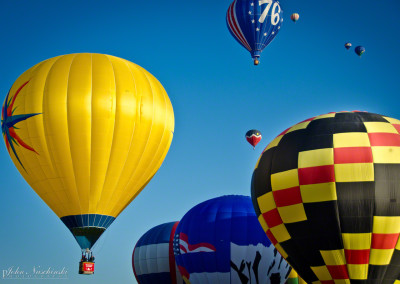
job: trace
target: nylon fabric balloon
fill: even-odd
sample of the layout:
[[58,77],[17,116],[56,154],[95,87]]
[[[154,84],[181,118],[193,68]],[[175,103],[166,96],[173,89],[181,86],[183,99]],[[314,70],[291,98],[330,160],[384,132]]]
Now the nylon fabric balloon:
[[268,237],[278,250],[307,283],[397,283],[400,279],[400,246],[398,245],[400,229],[400,120],[373,113],[353,111],[323,114],[303,121],[285,130],[267,146],[260,157],[254,170],[251,187],[253,203],[260,222]]
[[140,238],[135,246],[132,256],[132,264],[134,275],[139,284],[157,284],[161,283],[166,284],[184,284],[183,280],[176,266],[173,250],[173,241],[176,229],[179,222],[171,222],[159,225],[152,228],[148,231]]
[[292,21],[295,22],[299,20],[299,14],[297,13],[293,13],[290,18],[291,18]]
[[347,50],[349,50],[351,48],[352,44],[350,42],[346,42],[348,43],[344,43],[346,44],[344,45]]
[[365,52],[365,48],[362,46],[358,46],[355,48],[355,52],[360,58]]
[[34,190],[65,224],[73,234],[82,249],[90,249],[103,232],[148,183],[162,164],[171,143],[174,129],[174,116],[172,106],[167,94],[161,84],[148,71],[133,63],[111,55],[83,53],[59,56],[44,61],[34,66],[22,74],[12,86],[3,105],[2,118],[2,130],[4,139],[11,158],[20,173]]
[[192,208],[184,215],[177,228],[174,240],[174,251],[176,262],[182,276],[186,283],[198,284],[209,283],[217,284],[238,283],[254,283],[284,283],[288,277],[291,268],[273,246],[266,236],[257,220],[250,197],[229,195],[215,198],[201,203]]
[[243,47],[249,51],[254,61],[255,66],[259,64],[259,60],[262,50],[273,40],[280,30],[283,20],[283,12],[277,0],[263,0],[259,1],[247,0],[234,0],[229,7],[226,16],[227,27],[231,34]]
[[249,143],[253,146],[253,150],[257,144],[261,141],[262,137],[261,132],[257,130],[254,129],[252,130],[247,131],[245,136],[248,143]]
[[298,273],[293,269],[292,269],[286,282],[284,283],[289,284],[308,284],[300,277],[299,277]]

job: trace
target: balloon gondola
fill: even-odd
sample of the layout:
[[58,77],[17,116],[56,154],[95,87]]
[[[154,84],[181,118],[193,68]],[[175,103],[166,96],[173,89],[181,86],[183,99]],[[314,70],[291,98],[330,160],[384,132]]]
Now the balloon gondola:
[[102,54],[81,53],[58,56],[44,61],[27,70],[15,81],[6,97],[2,112],[2,132],[7,149],[14,164],[27,182],[69,229],[82,249],[82,255],[87,254],[102,234],[122,211],[143,189],[159,169],[169,149],[172,139],[174,127],[174,116],[171,103],[166,92],[158,80],[142,67],[121,58]]

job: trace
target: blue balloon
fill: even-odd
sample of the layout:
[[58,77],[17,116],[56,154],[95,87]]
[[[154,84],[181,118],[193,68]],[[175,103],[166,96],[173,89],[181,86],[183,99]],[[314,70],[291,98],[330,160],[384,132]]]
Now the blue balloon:
[[171,222],[156,226],[145,233],[138,241],[134,249],[132,256],[132,266],[137,282],[141,284],[157,284],[162,283],[169,284],[184,283],[182,278],[176,266],[173,251],[173,239],[178,222]]
[[229,195],[208,200],[197,205],[187,212],[180,222],[176,230],[174,240],[174,251],[176,263],[184,280],[192,284],[211,283],[215,284],[222,283],[285,283],[291,270],[289,265],[270,242],[257,219],[250,197],[246,196]]
[[357,46],[355,49],[356,54],[360,56],[360,58],[365,51],[365,48],[362,46]]
[[283,11],[280,6],[278,1],[274,0],[261,0],[257,1],[253,0],[234,0],[227,11],[226,20],[228,28],[233,37],[245,48],[251,53],[255,65],[258,65],[261,53],[266,46],[273,40],[280,30],[283,20]]

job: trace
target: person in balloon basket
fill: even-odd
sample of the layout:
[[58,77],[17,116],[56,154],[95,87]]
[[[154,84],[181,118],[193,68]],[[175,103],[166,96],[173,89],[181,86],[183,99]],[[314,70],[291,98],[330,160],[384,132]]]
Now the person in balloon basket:
[[81,262],[86,262],[87,260],[86,255],[82,254]]

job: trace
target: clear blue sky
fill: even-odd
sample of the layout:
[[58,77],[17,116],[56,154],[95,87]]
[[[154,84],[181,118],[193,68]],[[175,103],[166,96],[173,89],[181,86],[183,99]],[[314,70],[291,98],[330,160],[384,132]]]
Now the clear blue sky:
[[[254,66],[248,52],[232,38],[226,26],[225,14],[231,0],[116,1],[90,0],[47,1],[17,0],[1,0],[0,5],[0,63],[0,93],[3,101],[11,85],[22,72],[41,61],[62,54],[82,52],[106,53],[127,59],[147,69],[163,84],[173,104],[176,122],[175,135],[169,152],[161,168],[143,192],[129,205],[109,228],[95,247],[96,263],[95,276],[83,276],[77,274],[80,249],[72,235],[57,217],[34,192],[16,170],[3,143],[0,147],[1,170],[0,205],[0,273],[12,267],[29,272],[35,267],[60,269],[67,268],[67,279],[56,283],[135,283],[131,265],[132,250],[140,237],[149,229],[161,223],[179,220],[191,207],[207,199],[228,194],[250,195],[250,182],[253,169],[263,148],[284,129],[304,119],[331,111],[352,110],[364,110],[400,119],[400,52],[400,2],[396,0],[357,0],[315,1],[281,0],[284,13],[283,26],[275,39],[262,53],[260,66]],[[254,151],[244,138],[245,131],[253,128],[260,129],[264,138]],[[362,45],[367,49],[361,59],[353,52],[356,45]],[[297,23],[290,22],[290,15],[297,11],[301,16]],[[4,280],[0,274],[0,283],[27,283],[21,280]],[[354,47],[348,51],[343,47],[348,40]],[[48,283],[48,280],[34,280],[28,283]]]

